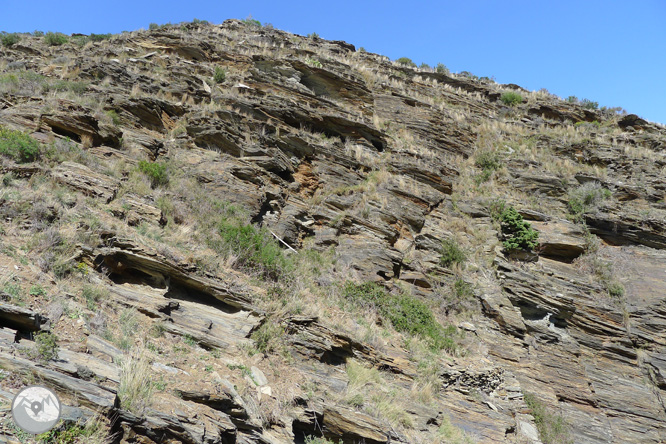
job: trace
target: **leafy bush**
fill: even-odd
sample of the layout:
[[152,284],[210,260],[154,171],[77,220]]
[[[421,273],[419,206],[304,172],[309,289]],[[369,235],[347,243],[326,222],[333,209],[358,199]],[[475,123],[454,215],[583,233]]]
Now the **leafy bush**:
[[317,39],[321,37],[315,32],[311,33],[306,36],[311,39]]
[[226,71],[220,67],[216,65],[214,72],[213,78],[214,82],[219,84],[224,82],[226,78]]
[[141,161],[139,163],[139,170],[143,173],[150,178],[152,187],[155,188],[158,186],[160,186],[168,184],[168,180],[167,169],[166,164],[157,162]]
[[449,75],[450,73],[449,69],[442,63],[438,63],[435,68],[436,72],[439,73]]
[[20,41],[20,37],[18,34],[14,33],[7,33],[2,35],[0,38],[0,41],[4,47],[10,47],[16,44]]
[[506,105],[513,106],[522,103],[523,99],[523,98],[519,93],[510,91],[506,92],[501,95],[500,100]]
[[419,66],[420,69],[425,70],[430,70],[431,68],[432,67],[428,64],[424,62]]
[[580,103],[584,108],[594,110],[598,109],[598,102],[592,101],[588,99],[582,99]]
[[285,274],[290,268],[289,262],[275,239],[264,229],[260,229],[250,224],[245,225],[236,220],[225,219],[220,222],[218,227],[224,249],[236,256],[236,264],[243,268],[258,271],[266,278],[276,280]]
[[322,63],[318,60],[310,58],[306,60],[306,63],[311,66],[318,68],[322,68],[323,67]]
[[0,127],[0,154],[7,156],[18,162],[30,162],[35,160],[39,157],[40,147],[39,142],[29,135],[18,131],[11,130],[6,128]]
[[401,57],[396,60],[396,63],[403,65],[405,65],[411,67],[415,67],[417,66],[410,58],[406,57]]
[[522,216],[511,206],[502,211],[500,218],[502,232],[504,236],[503,247],[509,251],[515,251],[519,250],[532,251],[538,244],[538,238],[539,234],[536,230],[532,229],[530,224],[524,221]]
[[525,402],[530,409],[539,433],[539,437],[544,444],[568,444],[572,442],[569,431],[569,426],[561,415],[555,415],[549,411],[545,405],[531,393],[525,393],[524,398]]
[[443,327],[437,322],[431,309],[424,303],[413,296],[405,294],[393,295],[389,294],[377,284],[369,283],[358,285],[348,281],[343,288],[343,294],[346,299],[359,305],[376,309],[382,317],[388,319],[397,331],[406,333],[420,337],[429,342],[431,347],[438,350],[445,350],[452,353],[458,348],[451,336],[456,332],[455,326]]
[[568,96],[566,100],[567,102],[577,104],[579,100],[578,99],[576,96],[570,95],[572,96]]
[[156,23],[150,23],[149,26],[149,30],[156,30],[160,28],[160,26]]
[[39,30],[35,30],[33,33],[33,36],[38,37],[42,37],[44,36],[44,32]]
[[454,264],[462,264],[466,260],[466,256],[463,250],[459,247],[457,242],[452,239],[447,239],[442,242],[440,261],[440,265],[444,267],[448,267]]
[[35,337],[36,349],[38,357],[42,360],[47,361],[58,358],[58,352],[59,348],[57,344],[57,337],[53,334],[49,332],[36,333]]
[[44,37],[44,41],[50,46],[59,46],[64,44],[68,42],[68,37],[64,34],[58,32],[56,33],[48,31]]

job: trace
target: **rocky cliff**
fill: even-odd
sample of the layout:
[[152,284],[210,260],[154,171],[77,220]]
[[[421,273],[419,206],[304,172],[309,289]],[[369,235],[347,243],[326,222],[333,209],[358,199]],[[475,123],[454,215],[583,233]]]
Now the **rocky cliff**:
[[13,425],[8,407],[18,388],[37,383],[54,388],[66,406],[58,428],[35,439],[45,442],[198,443],[464,443],[663,443],[666,435],[666,127],[580,101],[437,69],[402,65],[344,42],[294,35],[246,21],[229,20],[220,25],[195,22],[109,36],[57,38],[26,35],[0,48],[0,147],[3,181],[0,190],[0,397],[3,401],[2,432],[10,442],[34,442]]

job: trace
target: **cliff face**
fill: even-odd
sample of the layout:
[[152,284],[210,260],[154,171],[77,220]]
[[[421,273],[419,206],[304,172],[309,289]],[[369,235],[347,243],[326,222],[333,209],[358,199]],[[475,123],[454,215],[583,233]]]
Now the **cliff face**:
[[[0,50],[0,144],[2,166],[1,213],[0,395],[8,404],[19,387],[37,382],[55,388],[67,407],[58,434],[77,430],[79,442],[176,443],[366,442],[655,443],[666,442],[666,128],[637,118],[509,85],[400,65],[342,42],[303,37],[230,19],[220,26],[196,23],[123,34],[87,43],[80,38],[55,47],[32,35]],[[539,233],[537,248],[506,250],[511,233],[506,209],[512,208]],[[27,443],[4,410],[3,433]],[[50,356],[49,334],[57,336],[57,357]]]

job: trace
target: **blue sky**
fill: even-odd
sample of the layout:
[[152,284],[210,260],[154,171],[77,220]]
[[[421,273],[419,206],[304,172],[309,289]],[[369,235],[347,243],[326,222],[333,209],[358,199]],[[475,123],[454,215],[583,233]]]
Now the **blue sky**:
[[0,0],[0,30],[11,32],[33,30],[90,33],[104,33],[147,28],[150,22],[159,23],[189,21],[196,18],[219,24],[227,18],[245,18],[249,15],[263,23],[271,23],[277,28],[303,35],[314,32],[327,39],[344,40],[390,58],[409,57],[417,63],[445,63],[453,72],[468,71],[480,76],[494,77],[499,83],[515,83],[533,91],[544,88],[562,97],[573,95],[599,102],[600,106],[620,106],[651,121],[666,123],[666,0],[636,0],[632,2],[613,0],[541,0],[394,1],[240,1],[164,0],[157,2],[116,0],[108,2],[87,1],[38,1]]

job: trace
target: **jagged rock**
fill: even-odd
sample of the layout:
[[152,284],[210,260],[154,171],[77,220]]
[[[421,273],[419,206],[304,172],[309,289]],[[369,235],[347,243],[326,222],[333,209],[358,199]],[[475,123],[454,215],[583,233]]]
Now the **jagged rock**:
[[547,257],[556,258],[560,258],[566,260],[572,260],[578,257],[585,251],[586,243],[583,229],[579,226],[567,221],[561,220],[551,220],[546,222],[535,221],[531,222],[532,227],[539,232],[539,244],[540,254]]
[[327,406],[323,412],[323,421],[324,433],[334,439],[341,438],[344,443],[352,443],[361,440],[367,443],[378,444],[392,442],[404,442],[398,439],[391,439],[394,437],[385,431],[387,427],[370,416],[350,410],[337,407]]
[[49,322],[48,318],[28,309],[4,303],[0,303],[0,327],[6,327],[24,332],[31,332],[40,331],[43,325]]
[[111,201],[115,196],[119,185],[118,181],[108,176],[93,171],[89,168],[83,165],[72,162],[65,162],[55,167],[51,172],[54,179],[79,191],[85,194],[101,198],[107,203]]

